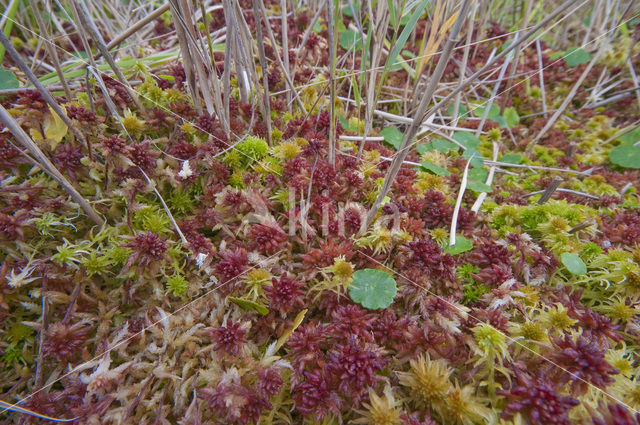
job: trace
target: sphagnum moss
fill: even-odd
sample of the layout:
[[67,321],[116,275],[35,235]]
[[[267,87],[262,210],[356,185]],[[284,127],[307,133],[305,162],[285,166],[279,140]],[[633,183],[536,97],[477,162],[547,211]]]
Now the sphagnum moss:
[[[43,93],[36,90],[2,90],[0,104],[105,221],[96,227],[48,174],[21,153],[20,141],[5,129],[0,138],[0,394],[26,411],[0,413],[4,423],[43,421],[28,412],[85,423],[370,424],[396,425],[509,423],[529,425],[632,422],[631,410],[639,408],[637,347],[640,288],[638,169],[621,167],[614,150],[633,148],[640,136],[632,127],[639,113],[634,86],[640,65],[633,21],[624,20],[612,43],[599,41],[598,22],[616,22],[629,0],[614,1],[610,8],[568,8],[570,31],[537,31],[539,42],[519,45],[518,67],[504,81],[475,80],[473,89],[459,84],[467,69],[477,70],[515,45],[512,31],[554,16],[543,28],[555,24],[561,10],[545,2],[527,19],[511,12],[511,3],[483,2],[478,10],[494,10],[491,24],[483,17],[461,26],[460,40],[443,72],[434,99],[461,88],[459,118],[442,108],[411,146],[393,182],[384,184],[398,146],[384,129],[409,124],[414,83],[434,77],[426,57],[439,52],[434,40],[446,40],[457,13],[455,2],[401,4],[378,2],[373,11],[338,1],[333,18],[304,1],[283,18],[281,6],[266,2],[263,20],[265,66],[253,56],[256,19],[251,3],[244,1],[200,5],[206,16],[194,25],[184,2],[157,10],[156,20],[131,26],[146,36],[129,35],[120,65],[127,82],[114,79],[93,51],[106,91],[72,69],[63,68],[73,96],[54,98],[90,144],[80,143],[54,118]],[[29,38],[34,10],[8,17],[4,28],[28,68],[55,93],[60,74],[47,75],[50,57],[40,55],[42,39]],[[355,272],[378,268],[396,281],[397,293],[387,308],[369,311],[351,300],[349,290]],[[586,65],[573,63],[596,56],[596,43],[606,49],[555,124],[543,133],[529,155],[525,148],[547,124],[551,111],[563,102]],[[120,4],[94,4],[87,7],[106,41],[123,33]],[[464,253],[449,248],[452,213],[461,184],[460,174],[473,154],[456,229],[472,246]],[[336,64],[335,117],[329,112],[329,21],[335,19]],[[58,24],[51,30],[63,62],[84,60],[67,52],[86,49],[81,39],[65,37]],[[1,81],[25,82],[16,56],[6,57]],[[482,130],[470,104],[482,107],[497,83],[499,89]],[[395,47],[400,63],[372,73],[372,51],[381,64]],[[588,272],[573,274],[562,260],[565,252],[579,257]],[[486,199],[477,213],[471,213],[477,191],[494,172]],[[558,175],[564,180],[546,202],[538,204],[539,196]],[[389,187],[368,228],[360,227],[385,186]],[[264,95],[270,104],[271,135],[263,115]],[[336,140],[335,164],[329,162],[329,140]],[[132,85],[144,109],[138,109],[126,84]],[[52,19],[64,23],[64,14],[54,7]],[[373,46],[359,37],[375,33]],[[489,161],[496,143],[498,164]],[[288,55],[290,67],[281,66],[282,54]],[[501,58],[488,73],[506,66]]]

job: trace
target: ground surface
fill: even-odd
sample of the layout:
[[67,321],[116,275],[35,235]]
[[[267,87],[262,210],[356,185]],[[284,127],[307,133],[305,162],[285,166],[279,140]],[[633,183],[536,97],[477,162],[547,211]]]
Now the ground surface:
[[[446,23],[430,5],[429,18],[419,15],[397,58],[404,63],[377,75],[376,112],[367,112],[368,67],[358,27],[372,22],[342,4],[332,34],[324,14],[314,23],[315,8],[299,8],[287,18],[290,79],[298,94],[292,96],[276,55],[284,49],[279,4],[267,4],[273,41],[264,35],[265,80],[255,40],[251,66],[217,48],[204,51],[223,95],[208,105],[204,85],[188,86],[198,66],[181,61],[174,16],[169,10],[145,28],[147,41],[138,45],[133,59],[119,58],[127,82],[123,85],[103,61],[89,77],[66,70],[72,97],[66,97],[55,72],[38,74],[86,140],[83,144],[35,89],[0,93],[0,103],[105,222],[97,225],[57,182],[22,154],[21,140],[5,128],[0,137],[0,399],[50,418],[76,418],[76,423],[133,424],[363,423],[370,424],[633,424],[640,405],[638,342],[640,334],[640,176],[637,81],[640,57],[633,11],[619,16],[625,28],[591,34],[587,45],[557,46],[548,35],[522,47],[516,68],[510,56],[497,62],[458,99],[445,106],[412,142],[408,156],[368,227],[365,217],[383,188],[384,179],[447,40],[435,37]],[[465,26],[433,97],[435,104],[459,84],[461,64],[467,63],[466,78],[506,48],[522,20],[484,21],[480,10],[473,26]],[[218,47],[245,27],[257,41],[253,3],[240,0],[237,11],[245,17],[235,33],[226,26],[223,8],[214,5],[198,29]],[[26,62],[51,59],[19,18],[10,39]],[[55,40],[60,56],[85,49],[77,31]],[[53,423],[41,417],[4,411],[0,423]],[[389,18],[387,49],[411,21],[411,9],[402,23]],[[7,55],[3,66],[26,85],[26,77]],[[270,96],[270,121],[261,100],[266,79]],[[107,24],[98,24],[107,44],[115,35]],[[331,67],[337,71],[332,111]],[[246,33],[236,39],[238,52],[246,47]],[[592,65],[573,97],[570,89]],[[335,38],[337,64],[332,65],[330,45]],[[544,127],[559,108],[562,113],[549,129]],[[450,247],[451,229],[458,237]]]

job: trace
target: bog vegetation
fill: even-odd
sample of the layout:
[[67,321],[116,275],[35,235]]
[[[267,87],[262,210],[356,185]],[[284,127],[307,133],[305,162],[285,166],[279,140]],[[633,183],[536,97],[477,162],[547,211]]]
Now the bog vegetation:
[[640,424],[640,250],[640,4],[631,0],[516,1],[512,0],[184,0],[1,0],[0,139],[0,424],[324,424],[418,425],[525,424]]

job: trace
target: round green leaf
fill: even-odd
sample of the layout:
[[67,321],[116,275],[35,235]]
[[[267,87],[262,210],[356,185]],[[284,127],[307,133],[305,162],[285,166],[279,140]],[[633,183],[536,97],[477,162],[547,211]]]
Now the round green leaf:
[[470,132],[455,132],[452,136],[453,139],[462,145],[468,150],[472,150],[473,151],[477,150],[481,143],[480,139],[479,139]]
[[[458,108],[458,117],[464,118],[468,115],[468,111],[466,107],[464,105],[460,104]],[[452,104],[447,108],[447,111],[446,111],[448,115],[454,115],[454,113],[453,109],[456,105]]]
[[500,158],[500,162],[508,163],[513,164],[519,164],[523,161],[523,156],[518,154],[510,153],[505,155]]
[[617,140],[621,142],[622,145],[632,145],[638,142],[640,142],[640,128],[637,128],[619,137]]
[[489,193],[492,192],[492,188],[488,185],[479,181],[468,181],[467,186],[468,189],[478,193],[485,192]]
[[510,128],[512,128],[519,124],[520,120],[519,114],[517,112],[515,108],[511,107],[507,107],[504,111],[503,116],[507,126]]
[[[488,119],[493,120],[500,116],[500,110],[499,106],[493,103],[492,103],[489,109],[489,112],[487,116]],[[473,111],[473,114],[480,118],[483,117],[486,110],[486,106],[477,106]],[[481,104],[485,105],[485,103]]]
[[488,176],[488,172],[483,168],[479,167],[475,168],[473,168],[468,171],[468,180],[473,181],[478,181],[482,182],[486,181]]
[[473,243],[468,239],[462,236],[456,235],[455,242],[453,246],[444,248],[444,252],[451,255],[455,255],[471,250],[473,247]]
[[355,44],[357,48],[361,43],[360,34],[355,31],[348,29],[340,34],[339,39],[341,47],[346,50],[350,49]]
[[404,135],[397,128],[393,127],[385,127],[380,133],[383,137],[385,142],[389,144],[397,149],[399,149],[402,143]]
[[592,58],[592,56],[582,48],[571,48],[565,52],[564,61],[568,64],[566,65],[573,67],[585,63],[589,62]]
[[387,273],[383,271],[375,269],[363,269],[356,271],[353,275],[353,280],[349,290],[349,294],[352,300],[360,304],[367,309],[379,309],[388,307],[392,302],[397,292],[397,288],[396,281]]
[[429,142],[420,144],[416,146],[418,154],[422,155],[427,152],[440,151],[438,152],[446,153],[449,151],[457,151],[461,148],[459,146],[447,140],[441,139],[436,138]]
[[14,73],[4,68],[0,68],[0,89],[14,89],[19,87],[19,82]]
[[612,149],[609,154],[609,158],[612,163],[620,166],[625,168],[640,169],[640,146],[630,145],[621,145]]
[[587,273],[587,269],[586,265],[582,259],[576,254],[568,252],[566,252],[561,255],[561,260],[563,264],[567,269],[570,272],[575,275],[581,275]]
[[472,168],[473,167],[482,167],[483,165],[483,160],[484,158],[480,152],[474,149],[468,149],[463,152],[462,157],[467,160],[471,160],[470,164]]
[[445,153],[451,150],[453,151],[457,151],[460,149],[459,146],[447,140],[435,138],[431,143],[433,144],[434,149],[440,152]]

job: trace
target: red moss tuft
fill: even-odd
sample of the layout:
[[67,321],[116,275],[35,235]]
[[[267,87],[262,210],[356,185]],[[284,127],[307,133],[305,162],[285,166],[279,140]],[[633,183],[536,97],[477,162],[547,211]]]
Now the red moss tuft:
[[293,279],[283,275],[280,279],[274,278],[273,277],[271,286],[263,286],[264,291],[269,300],[269,309],[279,311],[284,315],[294,310],[298,307],[305,304],[303,299],[305,292],[301,289],[304,285],[303,283],[294,281]]
[[221,351],[228,354],[237,355],[240,347],[248,341],[245,337],[246,331],[239,322],[235,322],[230,319],[227,319],[226,326],[222,326],[214,329],[209,332],[210,336],[216,345],[212,348],[216,351],[220,350]]
[[220,253],[222,259],[215,267],[216,273],[222,282],[226,282],[236,277],[246,270],[247,262],[248,264],[247,251],[243,248],[238,248],[234,250],[228,249]]
[[[580,395],[585,393],[590,383],[602,389],[615,381],[612,375],[619,374],[618,370],[613,367],[604,359],[605,349],[581,336],[575,342],[570,335],[566,335],[562,338],[557,337],[552,340],[553,348],[550,358],[555,364],[546,365],[548,371],[552,373],[553,381],[560,385],[569,381],[575,394]],[[560,365],[563,369],[556,367]]]
[[56,322],[49,326],[46,333],[46,338],[43,347],[43,351],[46,356],[51,356],[62,362],[68,362],[78,357],[83,348],[88,336],[89,328],[82,323],[78,323],[71,325],[61,322]]
[[558,394],[550,382],[541,377],[537,377],[532,379],[520,374],[518,377],[518,384],[513,386],[509,391],[501,391],[500,393],[506,397],[507,401],[502,413],[502,417],[507,419],[518,413],[527,418],[530,424],[535,425],[555,424],[556,425],[569,425],[572,423],[569,419],[568,414],[571,409],[579,403],[576,399]]
[[167,251],[166,239],[161,237],[155,233],[150,231],[138,234],[132,241],[122,246],[130,248],[134,250],[125,266],[125,270],[130,268],[137,261],[140,269],[144,269],[155,263],[159,262],[164,259]]
[[270,254],[274,254],[280,249],[287,238],[287,235],[283,232],[275,227],[263,224],[256,224],[251,227],[248,235],[249,243],[249,248],[253,250],[257,250],[263,253]]

